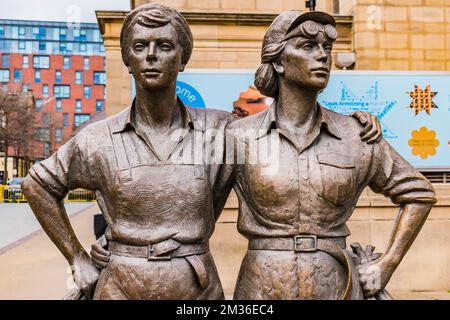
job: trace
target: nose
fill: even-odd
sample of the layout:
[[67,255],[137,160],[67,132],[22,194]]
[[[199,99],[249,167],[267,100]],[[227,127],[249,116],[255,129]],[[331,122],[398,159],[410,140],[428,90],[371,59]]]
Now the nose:
[[147,60],[151,60],[156,59],[156,43],[154,42],[150,42],[149,45],[148,49]]
[[316,59],[317,61],[326,62],[328,59],[328,55],[323,46],[323,45],[320,44],[318,47],[318,51]]

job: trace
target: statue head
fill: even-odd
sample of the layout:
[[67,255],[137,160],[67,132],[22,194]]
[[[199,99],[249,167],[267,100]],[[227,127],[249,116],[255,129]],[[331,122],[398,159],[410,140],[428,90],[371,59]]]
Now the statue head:
[[183,71],[191,56],[193,45],[193,37],[189,26],[180,13],[173,9],[159,4],[149,3],[140,6],[131,11],[124,20],[120,36],[120,41],[122,57],[124,63],[137,82],[137,87],[141,86],[148,89],[156,89],[164,87],[174,83],[179,72]]
[[262,62],[255,75],[255,84],[259,91],[270,97],[277,98],[278,94],[280,81],[287,81],[297,85],[317,90],[323,90],[328,84],[332,61],[331,51],[333,43],[337,37],[336,24],[334,18],[329,14],[317,11],[305,13],[297,11],[288,11],[279,15],[272,23],[265,35],[262,48]]

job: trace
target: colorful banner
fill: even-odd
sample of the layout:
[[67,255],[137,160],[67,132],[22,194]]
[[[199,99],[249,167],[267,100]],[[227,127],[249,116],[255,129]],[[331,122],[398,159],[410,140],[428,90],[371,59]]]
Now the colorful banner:
[[[332,75],[328,87],[319,97],[319,102],[325,107],[340,113],[349,114],[357,110],[363,110],[377,115],[382,125],[384,138],[407,160],[419,169],[450,170],[450,73],[428,72],[375,72],[353,71],[335,71]],[[260,111],[265,105],[270,104],[270,99],[265,99],[253,87],[254,71],[232,71],[216,70],[200,71],[192,70],[180,73],[177,85],[177,93],[186,105],[219,109],[230,111],[234,108],[252,114],[252,110]]]

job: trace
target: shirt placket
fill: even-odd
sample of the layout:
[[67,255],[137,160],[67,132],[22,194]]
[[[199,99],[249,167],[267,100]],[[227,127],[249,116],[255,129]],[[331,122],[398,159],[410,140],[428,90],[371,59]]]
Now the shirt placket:
[[304,151],[297,155],[298,182],[298,193],[299,197],[298,214],[298,224],[299,230],[302,223],[302,217],[304,209],[308,199],[307,198],[309,181],[310,177],[309,178],[308,161],[308,152]]

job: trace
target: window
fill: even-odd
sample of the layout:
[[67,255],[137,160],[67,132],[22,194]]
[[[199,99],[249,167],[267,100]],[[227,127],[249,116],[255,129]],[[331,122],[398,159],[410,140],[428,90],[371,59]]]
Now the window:
[[55,131],[55,139],[57,143],[61,143],[63,139],[63,129],[61,128],[56,128]]
[[14,82],[16,83],[20,83],[22,80],[22,73],[20,69],[15,69],[14,72]]
[[41,111],[43,104],[43,100],[41,99],[36,99],[35,101],[36,111],[39,111],[37,112]]
[[18,44],[18,49],[21,50],[25,50],[26,48],[26,42],[24,41],[19,41]]
[[78,84],[82,84],[83,80],[83,72],[81,71],[76,71],[75,74],[75,83]]
[[80,29],[80,40],[84,41],[86,40],[87,30],[85,29]]
[[29,57],[28,55],[24,55],[22,59],[22,67],[25,68],[29,68]]
[[77,99],[76,102],[76,107],[75,112],[80,113],[82,112],[82,101],[79,99]]
[[61,112],[62,110],[62,99],[56,99],[56,110],[57,112]]
[[49,94],[49,88],[48,84],[44,84],[42,89],[42,93],[43,97],[48,98]]
[[39,42],[39,51],[44,51],[45,53],[47,45],[46,42]]
[[65,28],[61,28],[59,31],[59,40],[66,40],[67,30]]
[[0,70],[0,82],[9,82],[10,78],[10,70],[8,69],[4,70]]
[[104,72],[94,72],[94,84],[106,85],[106,73]]
[[24,36],[25,35],[25,31],[26,31],[25,27],[19,27],[19,31],[18,32],[20,36]]
[[91,98],[91,86],[84,86],[84,97],[87,99]]
[[54,85],[54,96],[57,98],[70,98],[70,85]]
[[80,29],[75,28],[74,30],[73,28],[73,35],[75,40],[79,40],[76,38],[79,38],[80,34]]
[[59,46],[59,50],[62,52],[66,52],[66,44],[65,42],[61,42]]
[[50,154],[50,147],[49,143],[44,143],[44,157],[48,157]]
[[46,28],[44,27],[39,27],[39,37],[42,39],[46,37]]
[[56,70],[55,73],[55,82],[57,83],[61,83],[62,79],[62,75],[60,70]]
[[63,113],[63,125],[64,127],[68,127],[69,125],[69,114],[67,113]]
[[96,42],[100,42],[100,34],[99,30],[93,30],[93,41]]
[[104,106],[104,100],[97,100],[96,103],[96,111],[97,113],[102,111]]
[[5,30],[3,26],[0,26],[0,37],[4,37],[5,33]]
[[34,27],[33,26],[32,31],[33,38],[37,39],[39,35],[39,29],[38,27]]
[[90,115],[88,114],[75,114],[74,117],[74,125],[77,126],[78,126],[84,122],[88,121],[90,119]]
[[28,92],[29,88],[29,84],[23,84],[22,87],[22,92]]
[[8,54],[3,54],[2,57],[2,68],[9,68],[10,66],[10,55]]
[[83,62],[84,70],[89,70],[90,66],[89,59],[89,57],[84,57]]
[[45,127],[49,127],[50,125],[50,114],[48,113],[43,113],[42,119],[43,121],[43,126]]
[[41,71],[39,70],[35,70],[35,81],[36,83],[40,83],[41,79]]
[[80,52],[86,52],[87,51],[87,47],[86,44],[82,43],[80,45]]
[[8,91],[8,84],[4,83],[3,85],[2,83],[2,91],[4,91],[4,92]]
[[63,68],[66,69],[70,69],[71,67],[71,57],[67,56],[66,55],[63,59]]
[[49,69],[50,67],[50,57],[48,56],[42,56],[36,55],[34,56],[33,57],[33,68],[38,69]]

